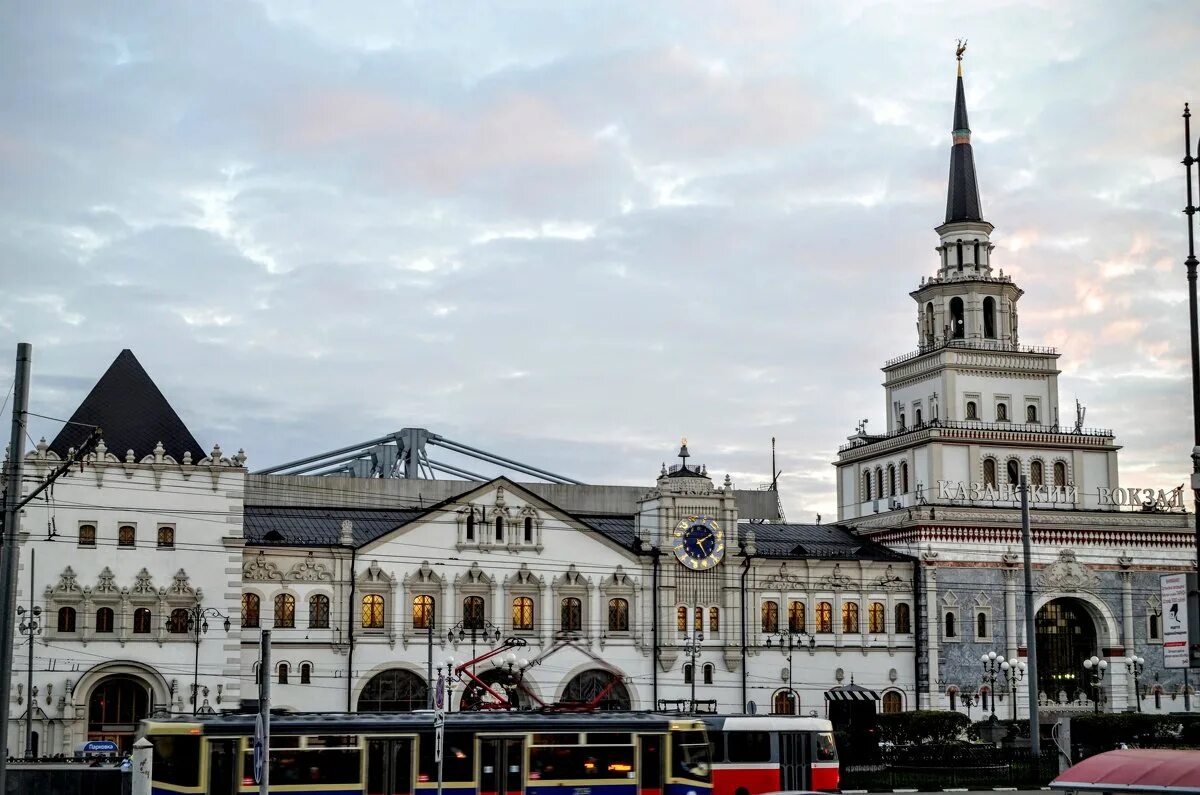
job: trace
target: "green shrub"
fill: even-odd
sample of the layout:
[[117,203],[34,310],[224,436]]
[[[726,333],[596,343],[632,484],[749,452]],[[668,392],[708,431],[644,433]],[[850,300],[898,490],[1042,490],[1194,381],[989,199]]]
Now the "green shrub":
[[880,715],[878,721],[881,741],[888,741],[899,745],[912,744],[941,743],[952,742],[959,739],[970,723],[969,719],[963,714],[955,712],[928,710],[913,711]]

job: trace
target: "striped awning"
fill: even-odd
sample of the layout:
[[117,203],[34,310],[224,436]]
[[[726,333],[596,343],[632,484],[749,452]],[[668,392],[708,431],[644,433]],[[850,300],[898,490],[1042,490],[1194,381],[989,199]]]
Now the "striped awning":
[[880,696],[874,691],[852,683],[850,685],[834,687],[824,693],[826,701],[876,701],[880,700]]

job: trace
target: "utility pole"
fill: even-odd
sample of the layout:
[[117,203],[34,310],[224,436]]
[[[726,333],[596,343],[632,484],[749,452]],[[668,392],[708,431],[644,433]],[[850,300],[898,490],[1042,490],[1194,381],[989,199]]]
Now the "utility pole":
[[8,750],[7,743],[10,715],[10,701],[8,694],[11,686],[17,569],[17,541],[21,503],[21,490],[29,390],[29,379],[33,347],[28,343],[19,343],[17,347],[13,394],[13,406],[5,500],[3,550],[4,567],[0,583],[0,752],[0,793],[7,793],[6,782]]
[[[1031,551],[1030,513],[1028,495],[1028,483],[1025,475],[1020,476],[1022,538],[1024,563],[1025,611],[1025,626],[1026,630],[1028,685],[1031,755],[1040,759],[1039,694],[1037,675],[1037,658]],[[1014,689],[1014,711],[1015,709],[1015,687]]]
[[33,731],[33,713],[36,703],[33,694],[33,677],[34,649],[36,637],[40,628],[40,608],[35,607],[34,601],[35,595],[35,557],[36,549],[31,546],[29,566],[29,596],[28,619],[23,616],[20,627],[23,633],[28,629],[27,683],[28,703],[26,715],[25,750],[24,757],[29,760],[34,759],[32,743]]
[[[1188,255],[1185,261],[1188,286],[1192,380],[1193,426],[1194,443],[1192,456],[1193,467],[1191,481],[1195,505],[1194,512],[1200,512],[1200,329],[1198,322],[1197,293],[1197,268],[1198,262],[1195,251],[1194,216],[1198,209],[1193,203],[1192,166],[1200,160],[1191,155],[1190,110],[1186,102],[1183,116],[1185,124],[1185,157],[1182,162],[1185,166],[1187,204],[1183,211],[1187,215],[1188,235]],[[1197,564],[1200,567],[1200,521],[1197,521],[1195,532]]]
[[270,745],[270,713],[271,665],[270,630],[262,630],[260,644],[260,661],[259,714],[256,729],[255,750],[257,757],[256,762],[260,761],[259,795],[269,795],[270,765],[269,759]]

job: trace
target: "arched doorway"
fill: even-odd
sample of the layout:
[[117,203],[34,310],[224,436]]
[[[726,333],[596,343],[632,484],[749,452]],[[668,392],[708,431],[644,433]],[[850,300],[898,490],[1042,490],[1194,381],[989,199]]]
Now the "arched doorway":
[[785,688],[775,692],[772,701],[772,714],[793,715],[798,714],[799,700],[795,690]]
[[1074,598],[1059,598],[1045,604],[1035,616],[1036,646],[1038,666],[1038,689],[1051,699],[1057,700],[1060,693],[1065,693],[1068,699],[1073,699],[1078,691],[1093,700],[1096,695],[1084,677],[1083,661],[1098,652],[1096,624],[1083,602]]
[[409,671],[401,669],[391,669],[378,673],[368,681],[358,697],[357,708],[358,712],[407,712],[419,709],[426,709],[428,705],[428,686],[421,677]]
[[564,690],[562,700],[566,702],[588,703],[597,702],[595,708],[599,710],[616,710],[627,711],[632,708],[631,699],[627,689],[614,673],[601,669],[588,669],[574,676],[567,684]]
[[[477,675],[489,688],[501,696],[516,709],[529,709],[532,705],[532,700],[523,687],[519,673],[502,668],[494,668]],[[483,709],[491,709],[500,702],[486,689],[471,680],[465,688],[460,701],[460,709],[464,711]]]
[[103,679],[91,690],[88,709],[88,740],[108,740],[117,744],[123,752],[130,752],[141,720],[149,716],[150,693],[148,684],[130,676],[114,675]]

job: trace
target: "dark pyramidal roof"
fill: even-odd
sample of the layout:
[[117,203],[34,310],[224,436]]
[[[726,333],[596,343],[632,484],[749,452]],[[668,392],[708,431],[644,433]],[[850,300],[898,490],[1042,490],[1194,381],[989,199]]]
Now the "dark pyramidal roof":
[[161,442],[167,454],[180,462],[185,452],[190,452],[195,463],[207,455],[145,370],[130,350],[125,348],[117,357],[76,410],[50,445],[50,449],[64,457],[70,447],[77,447],[85,440],[94,425],[103,429],[102,437],[110,452],[123,460],[126,451],[133,449],[136,459],[152,454],[157,443]]
[[960,67],[958,78],[954,114],[953,141],[951,158],[945,223],[983,220],[967,115],[963,80]]

